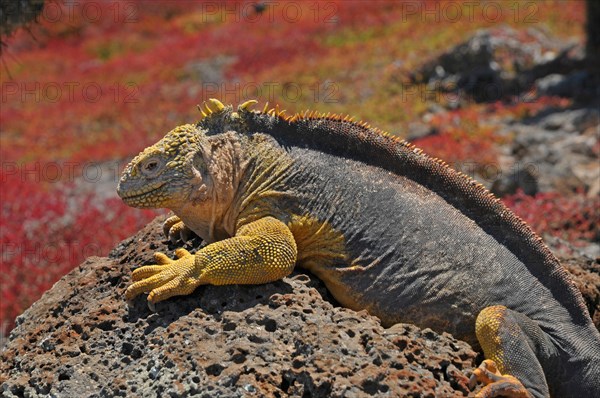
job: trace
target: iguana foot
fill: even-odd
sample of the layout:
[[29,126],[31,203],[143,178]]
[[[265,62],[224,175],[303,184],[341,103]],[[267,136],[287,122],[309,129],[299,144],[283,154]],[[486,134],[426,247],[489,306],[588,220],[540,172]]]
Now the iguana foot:
[[163,231],[166,237],[169,238],[172,243],[176,243],[179,239],[185,242],[190,239],[192,232],[181,220],[178,216],[171,216],[164,221],[163,226]]
[[518,398],[531,398],[532,396],[518,379],[509,375],[503,375],[498,371],[496,363],[492,360],[486,358],[482,363],[473,373],[470,382],[472,388],[476,382],[480,382],[485,385],[474,398],[491,398],[495,397]]
[[127,300],[131,300],[143,292],[150,292],[148,296],[148,301],[154,303],[167,299],[173,296],[190,294],[200,284],[199,277],[202,270],[198,270],[195,264],[195,257],[182,247],[174,251],[178,259],[174,261],[162,253],[155,253],[154,257],[158,265],[144,266],[134,270],[132,276],[133,284],[128,287],[125,293]]

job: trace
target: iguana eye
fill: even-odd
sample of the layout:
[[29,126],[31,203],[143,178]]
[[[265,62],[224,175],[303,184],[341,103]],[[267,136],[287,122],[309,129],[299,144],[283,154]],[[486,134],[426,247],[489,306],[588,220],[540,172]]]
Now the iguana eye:
[[158,162],[155,160],[149,162],[144,165],[144,169],[147,171],[154,171],[158,166]]
[[150,158],[140,164],[140,169],[143,174],[149,177],[155,176],[154,175],[158,172],[159,172],[161,164],[161,160],[156,158]]

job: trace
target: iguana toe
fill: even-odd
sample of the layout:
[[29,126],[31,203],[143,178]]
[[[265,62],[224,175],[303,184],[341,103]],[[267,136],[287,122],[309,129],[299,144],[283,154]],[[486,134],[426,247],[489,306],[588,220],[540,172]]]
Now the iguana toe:
[[157,252],[154,254],[154,258],[158,265],[164,265],[169,264],[173,262],[173,260],[163,253],[159,252]]
[[154,258],[160,264],[154,265],[144,266],[134,270],[132,276],[133,284],[128,287],[125,293],[127,301],[144,292],[149,292],[148,301],[155,303],[166,299],[176,295],[190,294],[199,284],[199,273],[196,269],[195,265],[194,256],[184,249],[181,248],[176,250],[177,260],[172,260],[162,253],[155,253]]
[[472,387],[476,381],[485,385],[474,398],[492,398],[496,397],[515,398],[532,398],[532,396],[518,379],[509,375],[502,375],[498,370],[496,364],[493,360],[486,359],[482,363],[473,373],[471,380]]
[[151,266],[145,266],[137,269],[133,271],[132,276],[132,281],[137,282],[151,277],[155,275],[164,270],[164,265],[153,265]]
[[168,238],[171,227],[172,227],[176,224],[182,222],[181,219],[177,216],[169,216],[163,223],[163,231],[164,235]]
[[175,250],[175,254],[179,260],[180,259],[192,255],[190,252],[183,248],[178,248]]
[[163,231],[165,235],[171,242],[175,244],[179,240],[185,242],[190,239],[192,232],[181,220],[178,216],[170,216],[163,224]]
[[194,280],[186,278],[178,277],[165,284],[152,290],[148,296],[148,301],[152,303],[156,303],[167,299],[174,296],[181,295],[186,295],[190,294],[194,291],[197,286],[197,284]]
[[[154,258],[158,265],[144,266],[139,268],[133,271],[132,278],[133,282],[148,278],[164,270],[165,265],[171,264],[175,261],[171,259],[165,254],[157,251],[154,255]],[[185,251],[189,255],[186,249],[180,249]],[[180,256],[178,254],[178,259],[184,255]]]

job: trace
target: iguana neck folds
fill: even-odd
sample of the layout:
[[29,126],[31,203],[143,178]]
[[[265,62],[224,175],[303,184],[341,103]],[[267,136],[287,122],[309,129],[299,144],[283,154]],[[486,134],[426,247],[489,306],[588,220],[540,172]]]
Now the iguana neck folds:
[[193,177],[191,183],[195,187],[191,190],[189,199],[180,205],[170,209],[192,230],[207,242],[212,242],[235,235],[235,220],[237,213],[233,205],[236,193],[247,163],[243,156],[239,139],[232,132],[220,135],[208,137],[202,141],[199,151],[193,155]]

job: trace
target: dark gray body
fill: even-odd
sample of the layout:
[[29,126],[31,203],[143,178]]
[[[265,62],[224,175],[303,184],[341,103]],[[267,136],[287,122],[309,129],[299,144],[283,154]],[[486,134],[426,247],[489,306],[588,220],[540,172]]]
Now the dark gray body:
[[373,166],[307,149],[291,147],[287,151],[295,160],[289,177],[282,182],[281,190],[293,192],[294,204],[288,199],[281,203],[283,209],[299,214],[309,214],[322,221],[327,221],[338,231],[343,233],[350,258],[360,265],[349,270],[349,263],[336,264],[334,272],[358,302],[349,304],[355,308],[366,308],[388,325],[399,322],[406,322],[440,331],[447,331],[477,346],[475,334],[475,318],[484,307],[501,304],[532,319],[545,332],[544,341],[550,341],[553,347],[544,347],[550,358],[540,360],[551,391],[556,397],[584,396],[595,392],[582,390],[581,385],[589,385],[590,376],[597,381],[595,391],[600,390],[600,336],[591,321],[577,324],[555,293],[566,282],[559,278],[540,278],[510,250],[442,197],[412,180]]

